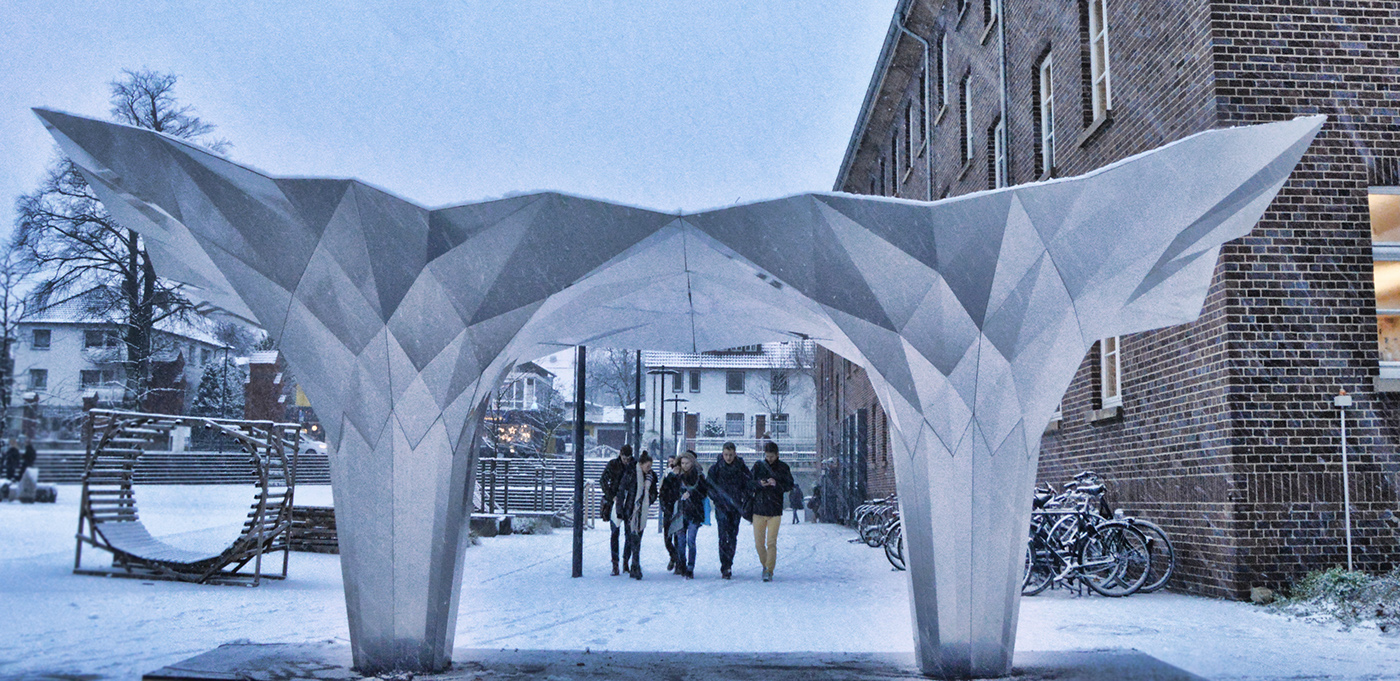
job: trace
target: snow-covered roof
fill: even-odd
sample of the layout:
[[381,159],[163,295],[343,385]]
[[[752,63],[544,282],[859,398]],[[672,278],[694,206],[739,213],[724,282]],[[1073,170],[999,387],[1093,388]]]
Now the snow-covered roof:
[[801,366],[800,354],[810,358],[814,347],[812,340],[765,343],[760,346],[761,352],[706,352],[702,353],[642,352],[643,362],[648,368],[661,367],[680,369],[774,369],[797,368]]
[[[87,313],[76,296],[58,303],[29,312],[17,323],[22,326],[27,325],[79,324],[95,326],[120,324],[119,319],[95,317]],[[187,320],[172,318],[167,318],[157,322],[154,327],[159,331],[219,347],[225,346],[213,334],[213,321],[199,315]]]

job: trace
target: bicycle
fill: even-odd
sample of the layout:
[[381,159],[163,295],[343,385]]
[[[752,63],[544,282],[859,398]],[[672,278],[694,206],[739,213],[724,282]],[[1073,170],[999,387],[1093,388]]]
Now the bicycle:
[[1147,539],[1140,530],[1123,521],[1099,521],[1085,508],[1070,510],[1033,510],[1033,528],[1027,547],[1023,577],[1022,594],[1029,596],[1038,595],[1053,584],[1077,581],[1103,596],[1122,597],[1137,592],[1149,578],[1150,563]]

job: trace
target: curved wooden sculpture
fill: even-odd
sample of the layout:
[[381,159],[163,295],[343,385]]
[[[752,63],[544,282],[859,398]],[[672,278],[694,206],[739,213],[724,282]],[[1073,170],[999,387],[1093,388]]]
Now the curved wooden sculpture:
[[[263,577],[280,579],[286,577],[299,425],[100,410],[91,410],[92,439],[84,470],[74,573],[164,579],[201,583],[237,583],[257,586]],[[235,441],[248,455],[247,462],[257,490],[241,535],[222,551],[213,555],[174,547],[151,535],[140,518],[134,486],[140,460],[147,446],[165,438],[178,426],[213,430]],[[112,554],[111,569],[82,568],[82,549],[85,544]],[[280,551],[284,554],[281,574],[264,574],[261,567],[264,554]]]

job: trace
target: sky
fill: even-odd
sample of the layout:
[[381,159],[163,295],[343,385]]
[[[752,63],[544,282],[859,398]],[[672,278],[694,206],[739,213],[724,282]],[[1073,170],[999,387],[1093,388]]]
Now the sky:
[[389,4],[372,0],[198,3],[152,0],[3,0],[0,4],[0,234],[14,226],[14,196],[34,189],[57,150],[29,108],[42,106],[94,117],[108,118],[109,83],[125,69],[147,68],[179,76],[175,94],[231,143],[230,158],[274,175],[354,177],[430,207],[549,189],[663,210],[696,210],[832,187],[897,0],[572,0],[400,0]]

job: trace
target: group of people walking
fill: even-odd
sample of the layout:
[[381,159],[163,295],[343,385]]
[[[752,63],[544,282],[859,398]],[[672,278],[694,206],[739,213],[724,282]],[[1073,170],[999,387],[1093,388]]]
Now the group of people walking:
[[[741,518],[752,522],[755,543],[764,582],[772,581],[777,555],[777,537],[788,495],[794,496],[794,522],[802,501],[788,465],[780,460],[778,446],[772,441],[765,443],[764,457],[750,468],[738,454],[732,441],[724,444],[720,458],[703,473],[692,450],[668,460],[669,472],[658,482],[651,455],[644,451],[634,462],[632,448],[625,444],[617,457],[609,461],[599,481],[603,496],[602,517],[610,520],[613,576],[625,571],[634,579],[642,579],[639,556],[641,539],[652,505],[659,502],[670,571],[689,579],[694,577],[697,532],[706,522],[705,500],[710,501],[718,533],[720,574],[723,579],[731,579]],[[619,563],[619,534],[623,535],[623,552]]]

